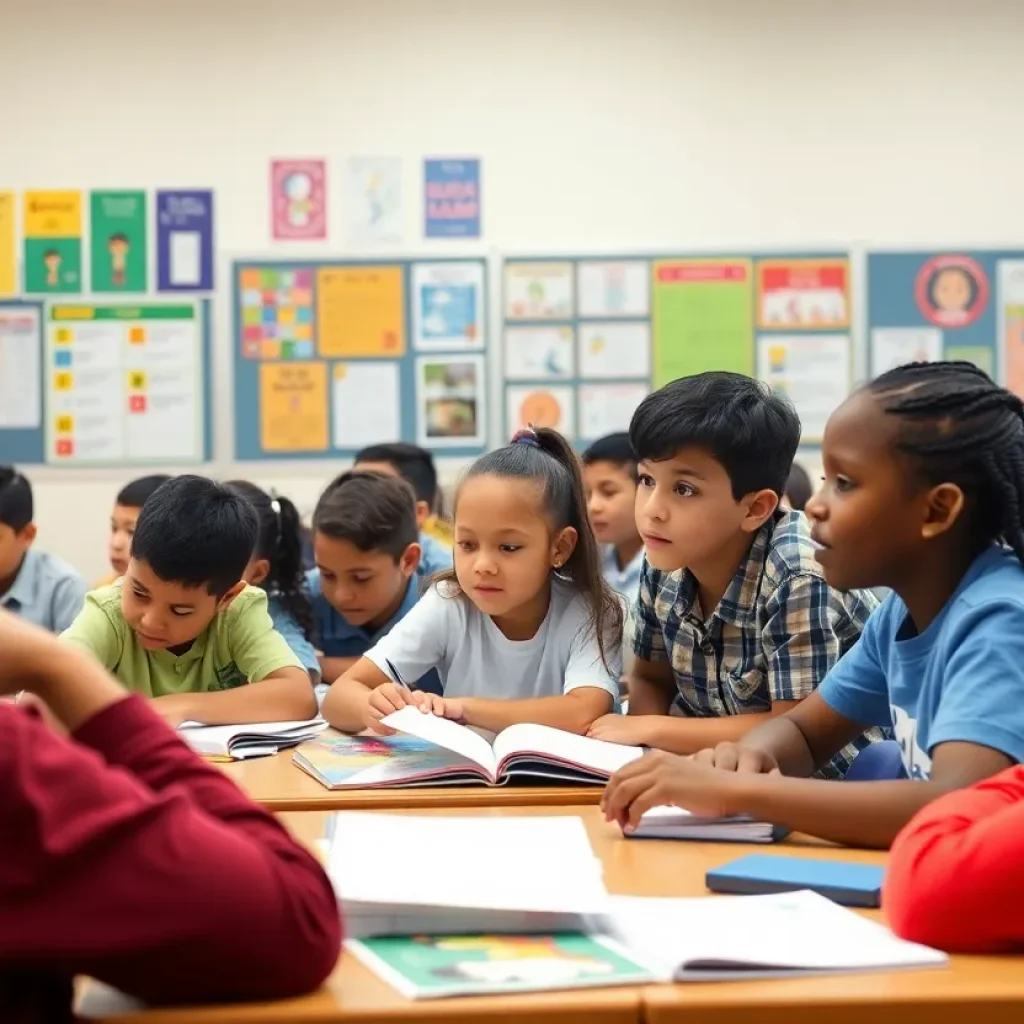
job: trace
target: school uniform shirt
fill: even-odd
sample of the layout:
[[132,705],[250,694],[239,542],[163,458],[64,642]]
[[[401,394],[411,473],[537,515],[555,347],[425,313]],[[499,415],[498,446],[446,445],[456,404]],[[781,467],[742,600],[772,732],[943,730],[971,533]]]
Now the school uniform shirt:
[[[877,603],[869,592],[842,593],[828,586],[816,559],[806,518],[799,513],[780,510],[757,531],[747,556],[739,566],[717,607],[708,613],[699,607],[697,581],[687,569],[663,573],[644,562],[635,614],[634,651],[641,660],[670,663],[677,689],[671,713],[695,718],[769,712],[774,701],[799,701],[811,695],[842,655],[854,647]],[[883,736],[878,729],[849,745],[820,773],[827,777],[842,777],[860,748]]]
[[535,636],[527,640],[513,641],[504,636],[497,626],[448,580],[430,588],[413,610],[365,655],[395,682],[413,680],[431,668],[437,668],[445,698],[483,697],[495,699],[520,699],[559,696],[580,687],[598,687],[616,698],[621,670],[621,654],[618,643],[611,644],[607,652],[610,665],[603,664],[585,597],[566,582],[553,581],[548,611]]
[[1024,949],[1024,892],[1020,884],[1020,871],[1024,858],[1024,766],[1016,765],[974,786],[946,794],[923,808],[895,839],[887,864],[883,904],[889,924],[899,936],[952,952],[967,953],[997,953]]
[[217,613],[207,628],[195,638],[189,650],[178,656],[166,650],[145,650],[121,613],[121,582],[89,593],[82,611],[61,638],[89,651],[131,691],[147,697],[224,690],[262,680],[280,668],[303,666],[286,641],[274,628],[267,606],[267,595],[259,588],[248,586],[222,611]]
[[298,622],[279,598],[273,594],[268,594],[268,609],[274,629],[283,637],[310,677],[314,685],[320,682],[320,665],[314,646],[306,636]]
[[34,624],[56,633],[62,632],[69,627],[83,605],[86,593],[86,586],[82,578],[71,566],[55,556],[33,548],[27,551],[17,575],[7,592],[0,596],[0,606]]
[[453,554],[451,546],[445,544],[426,532],[421,532],[418,539],[421,547],[421,565],[424,577],[428,578],[439,572],[450,570],[453,566]]
[[644,551],[642,547],[628,564],[620,570],[614,545],[602,545],[600,553],[602,575],[611,589],[624,597],[630,605],[635,601],[638,593],[644,560]]
[[902,750],[904,767],[910,778],[930,779],[933,748],[945,742],[969,742],[996,749],[1016,762],[1024,760],[1024,566],[1010,550],[993,545],[977,557],[942,610],[922,633],[917,633],[900,598],[892,593],[866,627],[860,643],[836,667],[820,687],[820,694],[834,710],[860,724],[891,726]]
[[0,834],[4,837],[0,853],[0,1021],[71,1022],[72,978],[86,974],[151,1003],[278,999],[312,990],[332,971],[341,940],[336,897],[318,862],[270,814],[257,807],[219,770],[200,761],[139,697],[126,697],[95,714],[70,737],[58,736],[30,710],[0,705]]

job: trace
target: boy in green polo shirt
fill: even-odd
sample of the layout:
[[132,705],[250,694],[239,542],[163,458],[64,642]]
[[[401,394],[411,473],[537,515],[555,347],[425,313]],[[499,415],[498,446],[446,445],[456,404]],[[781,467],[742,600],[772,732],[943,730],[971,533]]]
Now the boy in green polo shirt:
[[151,495],[139,517],[132,543],[130,563],[122,579],[88,594],[84,608],[61,638],[89,651],[130,690],[152,698],[154,708],[173,727],[188,719],[210,725],[306,719],[316,714],[316,703],[309,675],[270,621],[265,593],[241,579],[255,547],[258,525],[255,512],[244,498],[218,483],[199,476],[183,475],[171,479]]

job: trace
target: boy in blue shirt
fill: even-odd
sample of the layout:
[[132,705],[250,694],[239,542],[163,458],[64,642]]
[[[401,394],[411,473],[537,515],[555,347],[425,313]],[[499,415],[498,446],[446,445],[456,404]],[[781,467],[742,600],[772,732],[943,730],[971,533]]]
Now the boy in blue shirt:
[[11,466],[0,466],[0,606],[43,628],[59,634],[69,626],[82,607],[86,592],[85,582],[74,569],[58,558],[34,547],[37,529],[33,521],[34,513],[33,493],[29,481]]
[[[766,719],[784,713],[812,694],[831,667],[854,645],[876,603],[871,595],[836,590],[825,581],[804,516],[778,508],[800,436],[800,421],[790,405],[759,382],[739,374],[714,371],[677,380],[645,398],[630,423],[630,443],[640,462],[635,516],[647,550],[635,612],[634,664],[629,674],[630,715],[601,718],[589,731],[597,738],[691,754],[704,747],[739,738]],[[850,746],[822,768],[827,774],[842,777],[865,738],[850,736]]]

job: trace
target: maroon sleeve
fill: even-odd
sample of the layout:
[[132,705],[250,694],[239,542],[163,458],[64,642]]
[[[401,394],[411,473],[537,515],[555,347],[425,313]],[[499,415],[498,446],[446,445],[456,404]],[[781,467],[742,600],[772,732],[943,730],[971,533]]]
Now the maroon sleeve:
[[336,899],[321,867],[271,816],[251,803],[222,773],[199,760],[138,697],[130,697],[107,708],[82,726],[73,741],[57,736],[33,716],[13,707],[0,708],[0,968],[35,968],[90,975],[149,1002],[276,998],[312,990],[333,970],[341,939]]
[[1024,889],[1020,887],[1021,867],[1024,863],[1024,766],[1015,766],[973,787],[949,793],[923,808],[897,837],[891,849],[883,901],[893,931],[905,938],[954,952],[996,952],[1024,948]]

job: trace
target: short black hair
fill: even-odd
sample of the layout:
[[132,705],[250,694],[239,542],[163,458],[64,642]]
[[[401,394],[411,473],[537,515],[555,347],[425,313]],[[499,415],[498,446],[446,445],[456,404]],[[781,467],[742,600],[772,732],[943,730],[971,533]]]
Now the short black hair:
[[682,447],[695,447],[707,451],[723,466],[731,481],[733,498],[737,500],[752,492],[769,488],[781,497],[785,492],[786,482],[800,439],[801,423],[791,404],[763,383],[739,373],[712,371],[676,379],[645,398],[633,415],[628,436],[638,460],[659,461],[669,459]]
[[637,473],[637,459],[630,442],[629,433],[624,431],[610,434],[598,439],[583,452],[582,462],[585,467],[598,462],[607,462],[622,468],[630,475],[635,478]]
[[134,559],[145,562],[163,581],[179,583],[187,587],[205,586],[207,592],[219,598],[240,581],[254,550],[258,535],[258,520],[256,512],[245,498],[228,487],[204,477],[186,474],[172,478],[156,489],[142,508],[132,540],[131,554]]
[[331,482],[321,496],[314,511],[312,520],[313,530],[333,539],[348,541],[362,552],[381,551],[387,553],[397,562],[411,543],[417,542],[416,495],[407,480],[378,472],[348,471]]
[[141,509],[150,496],[163,484],[170,480],[172,476],[165,474],[154,474],[136,479],[125,485],[118,493],[115,500],[116,505],[124,507]]
[[17,534],[33,521],[34,513],[33,493],[29,481],[12,466],[0,466],[0,523],[7,526]]
[[798,463],[793,462],[785,487],[785,493],[792,508],[799,511],[804,510],[813,493],[813,487],[809,476],[805,469]]
[[355,455],[355,463],[368,462],[385,463],[393,466],[397,473],[411,485],[418,501],[424,501],[433,509],[437,495],[438,485],[436,467],[431,453],[422,447],[404,442],[374,444],[364,448]]

